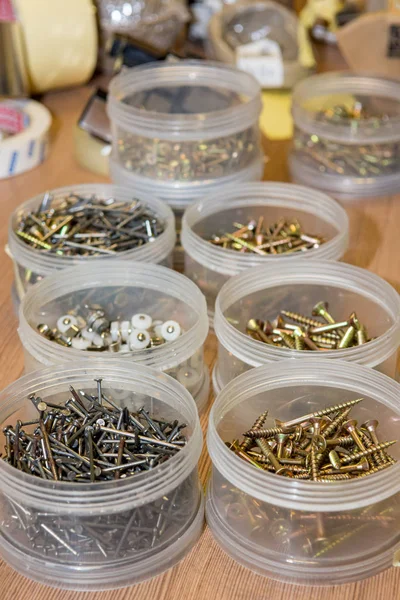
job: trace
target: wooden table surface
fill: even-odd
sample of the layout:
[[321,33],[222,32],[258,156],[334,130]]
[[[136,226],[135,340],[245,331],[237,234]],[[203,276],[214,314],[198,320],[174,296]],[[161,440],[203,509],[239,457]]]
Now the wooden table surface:
[[[19,575],[4,563],[0,561],[0,600],[82,600],[89,597],[98,600],[126,600],[132,598],[136,600],[205,600],[211,598],[222,600],[292,600],[393,600],[400,598],[400,569],[392,568],[381,574],[362,582],[327,588],[309,588],[286,585],[261,577],[238,565],[218,547],[206,527],[197,545],[181,563],[166,573],[142,584],[124,589],[93,594],[58,590],[37,584]],[[27,174],[0,182],[0,248],[4,247],[7,240],[8,219],[15,207],[27,199],[46,190],[62,186],[103,180],[78,166],[73,155],[73,127],[90,92],[89,88],[48,94],[43,100],[53,114],[54,120],[51,153],[43,165]],[[345,258],[347,262],[367,269],[385,278],[400,292],[399,244],[400,196],[363,201],[346,206],[350,219],[350,246]],[[13,277],[11,260],[3,252],[1,260],[0,313],[1,389],[20,376],[23,368],[23,356],[16,329],[17,323],[10,294]],[[288,143],[266,143],[270,159],[266,166],[265,179],[287,181],[286,154]],[[211,369],[216,359],[216,339],[210,334],[206,344],[206,359]],[[204,449],[199,468],[201,477],[204,482],[210,466],[208,455]],[[205,429],[209,411],[200,418]]]

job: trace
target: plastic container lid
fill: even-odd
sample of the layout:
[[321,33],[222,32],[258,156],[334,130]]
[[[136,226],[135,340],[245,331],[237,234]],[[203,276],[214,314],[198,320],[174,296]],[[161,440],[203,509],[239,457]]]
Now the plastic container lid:
[[[108,108],[110,119],[130,133],[150,138],[185,140],[204,140],[231,135],[251,127],[256,123],[261,110],[260,87],[256,80],[249,74],[216,62],[189,60],[183,60],[178,62],[159,62],[142,65],[122,72],[112,80],[109,87]],[[192,87],[191,95],[176,112],[176,103],[172,100],[185,92]],[[153,101],[147,99],[149,91],[158,96]]]
[[149,190],[162,200],[169,204],[173,210],[182,211],[200,197],[213,194],[223,187],[245,182],[250,181],[258,181],[262,178],[264,167],[264,158],[262,154],[258,159],[243,169],[238,171],[234,174],[212,179],[206,180],[188,182],[176,181],[157,181],[134,173],[124,168],[114,159],[110,158],[110,175],[115,184],[119,184],[129,189],[138,190],[142,194],[146,195]]
[[[373,144],[395,142],[400,142],[400,82],[377,77],[358,75],[344,72],[342,73],[329,73],[315,75],[297,84],[293,92],[292,105],[292,114],[296,127],[311,135],[316,135],[341,144]],[[348,101],[354,96],[364,99],[371,114],[371,118],[357,120],[355,125],[354,120],[343,119],[334,123],[320,119],[318,115],[319,111],[328,109],[336,104]],[[379,127],[376,126],[376,116],[383,113],[387,115],[386,119],[380,121]]]
[[49,191],[54,199],[63,198],[72,193],[87,196],[95,195],[103,198],[116,197],[120,200],[128,202],[137,199],[154,211],[164,223],[165,228],[162,234],[153,241],[131,250],[123,251],[107,257],[103,256],[82,257],[76,256],[59,256],[34,249],[16,235],[15,230],[20,216],[39,207],[43,198],[43,194],[37,196],[20,205],[11,216],[9,223],[9,232],[8,245],[14,261],[25,268],[31,270],[35,273],[45,276],[52,274],[57,270],[84,263],[93,265],[99,260],[133,259],[138,261],[159,263],[164,260],[173,250],[176,238],[175,225],[175,218],[169,206],[147,193],[136,193],[136,189],[130,189],[112,184],[85,184],[60,188]]
[[[209,269],[223,274],[234,275],[249,268],[288,260],[292,261],[301,258],[340,259],[346,250],[348,242],[348,218],[344,209],[327,195],[306,187],[282,183],[265,182],[261,183],[240,184],[208,195],[186,210],[182,222],[181,240],[185,251],[195,260]],[[262,256],[248,253],[244,254],[211,244],[198,233],[199,228],[206,228],[209,234],[211,220],[223,225],[227,231],[234,220],[245,221],[239,216],[241,209],[245,214],[244,219],[250,218],[252,208],[260,215],[264,215],[266,224],[282,216],[298,218],[301,224],[310,220],[314,229],[306,233],[327,236],[328,240],[318,248],[301,253],[269,255]],[[201,225],[206,220],[208,225]],[[213,233],[219,232],[214,228]],[[270,219],[269,212],[273,214]]]

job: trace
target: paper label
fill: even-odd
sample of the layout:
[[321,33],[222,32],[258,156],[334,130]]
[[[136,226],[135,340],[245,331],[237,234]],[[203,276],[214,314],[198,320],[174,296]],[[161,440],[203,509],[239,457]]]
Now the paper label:
[[395,553],[393,559],[393,566],[396,567],[400,567],[400,549],[396,552]]
[[0,0],[0,22],[8,21],[7,22],[15,21],[16,19],[15,11],[14,10],[12,0]]
[[284,69],[281,51],[278,43],[272,40],[266,39],[239,46],[236,50],[236,63],[238,68],[248,72],[255,76],[263,88],[279,88],[283,86],[284,80]]

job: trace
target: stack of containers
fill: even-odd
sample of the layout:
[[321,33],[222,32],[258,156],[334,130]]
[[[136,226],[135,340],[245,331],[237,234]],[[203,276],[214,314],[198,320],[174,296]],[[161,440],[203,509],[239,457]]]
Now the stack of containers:
[[[206,507],[207,522],[214,536],[223,549],[242,565],[262,575],[288,583],[319,586],[336,585],[364,579],[390,567],[399,548],[400,530],[400,462],[362,478],[325,482],[294,479],[254,467],[230,449],[229,445],[235,439],[242,439],[243,431],[263,413],[268,411],[265,427],[275,427],[275,418],[284,421],[359,398],[364,399],[353,411],[360,424],[379,416],[379,430],[383,440],[396,440],[398,436],[400,385],[390,378],[369,368],[340,361],[314,359],[307,361],[285,361],[260,367],[244,373],[228,384],[216,399],[210,414],[207,443],[213,467],[208,488]],[[396,461],[400,458],[399,445],[395,444],[390,451]]]
[[[113,260],[117,257],[122,260],[133,260],[148,263],[156,263],[172,267],[173,253],[176,237],[174,216],[172,210],[164,203],[147,193],[138,195],[135,191],[115,185],[95,184],[85,184],[54,189],[48,192],[52,199],[52,205],[56,205],[70,196],[88,198],[92,197],[105,199],[113,198],[120,202],[129,203],[136,199],[144,206],[149,208],[163,224],[164,231],[150,243],[106,257],[106,260]],[[105,259],[104,255],[94,256],[64,256],[34,248],[19,237],[16,232],[19,223],[25,216],[38,210],[42,203],[46,193],[37,196],[27,201],[18,207],[11,216],[9,224],[8,245],[7,249],[14,263],[15,285],[18,298],[21,299],[29,288],[38,281],[63,269],[85,263],[93,266],[99,258]]]
[[[202,445],[202,434],[196,406],[190,394],[175,380],[152,369],[122,361],[109,361],[96,359],[89,364],[75,362],[50,367],[22,377],[0,393],[0,444],[5,445],[5,427],[19,420],[28,421],[37,419],[38,411],[29,398],[32,394],[39,396],[43,401],[63,406],[70,396],[69,387],[97,395],[95,379],[102,378],[104,394],[113,399],[114,405],[136,413],[142,407],[156,418],[176,420],[185,424],[186,446],[166,462],[132,477],[96,482],[56,481],[34,476],[0,459],[0,490],[1,508],[0,531],[0,554],[16,571],[43,584],[66,589],[89,591],[99,591],[131,585],[154,576],[170,568],[186,555],[200,536],[204,517],[204,505],[197,468]],[[154,529],[146,529],[149,515],[159,514]],[[138,519],[144,522],[136,542],[134,537]],[[93,539],[100,550],[93,553]],[[140,545],[140,538],[147,537]]]
[[313,76],[298,84],[294,89],[292,111],[295,126],[293,148],[289,156],[289,167],[293,182],[314,186],[342,200],[389,195],[400,192],[400,82],[376,77],[346,73],[327,73]]
[[149,192],[169,204],[179,219],[185,209],[199,197],[210,194],[226,185],[261,179],[263,171],[263,160],[258,123],[261,106],[260,86],[252,76],[235,68],[207,61],[185,61],[154,63],[133,68],[121,73],[111,81],[109,89],[108,112],[111,122],[113,148],[110,163],[110,173],[113,181],[145,194]]
[[[327,195],[306,187],[283,183],[265,182],[242,184],[209,194],[186,210],[182,222],[181,242],[184,250],[185,274],[198,285],[206,297],[211,326],[213,320],[215,303],[218,293],[223,285],[229,278],[253,267],[265,265],[274,267],[303,258],[338,260],[342,258],[347,248],[349,227],[347,214],[341,206]],[[252,221],[257,223],[261,218],[265,229],[282,219],[298,221],[303,231],[324,238],[324,243],[303,252],[261,255],[251,252],[243,253],[209,243],[213,236],[222,236],[227,232],[234,233],[234,223],[247,224]]]

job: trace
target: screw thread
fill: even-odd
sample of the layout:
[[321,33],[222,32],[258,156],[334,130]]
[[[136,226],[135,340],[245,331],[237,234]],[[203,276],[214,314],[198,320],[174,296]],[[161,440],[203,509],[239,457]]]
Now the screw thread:
[[252,429],[251,429],[244,434],[245,437],[253,439],[265,438],[269,438],[281,433],[284,433],[282,428],[278,427],[268,429],[264,428],[256,429],[253,425]]
[[[264,424],[268,414],[268,411],[266,411],[260,415],[256,420],[252,427],[251,431],[256,431],[260,429],[261,429]],[[245,450],[249,449],[252,445],[252,440],[251,436],[248,436],[245,434],[246,439],[242,441],[240,445],[239,444],[240,449]]]
[[321,434],[325,439],[329,438],[329,436],[337,430],[341,424],[345,421],[351,410],[351,408],[348,408],[343,411],[324,429]]
[[321,477],[316,478],[315,481],[322,482],[328,482],[341,480],[345,480],[352,479],[352,478],[349,474],[345,473],[341,473],[339,474],[328,474]]
[[333,542],[326,546],[313,556],[317,558],[323,555],[351,537],[359,532],[367,526],[366,522],[355,529],[347,532],[334,540]]
[[289,311],[281,310],[281,314],[294,321],[301,324],[308,325],[315,327],[319,327],[323,325],[324,324],[320,321],[307,317],[298,313],[293,312]]
[[[374,454],[380,450],[387,448],[397,442],[395,441],[390,441],[386,442],[383,442],[377,445],[372,446],[363,451],[360,451],[350,455],[346,456],[340,460],[342,465],[348,464],[357,460],[361,458],[369,456]],[[369,473],[370,473],[374,470],[370,468]],[[384,463],[388,465],[391,463]]]
[[389,467],[395,463],[396,462],[393,458],[391,461],[369,469],[369,470],[357,476],[357,478],[363,477],[376,473]]
[[311,415],[314,417],[318,417],[322,416],[348,408],[353,406],[357,404],[363,400],[363,398],[359,398],[359,399],[352,400],[345,403],[340,404],[331,406],[316,412]]

